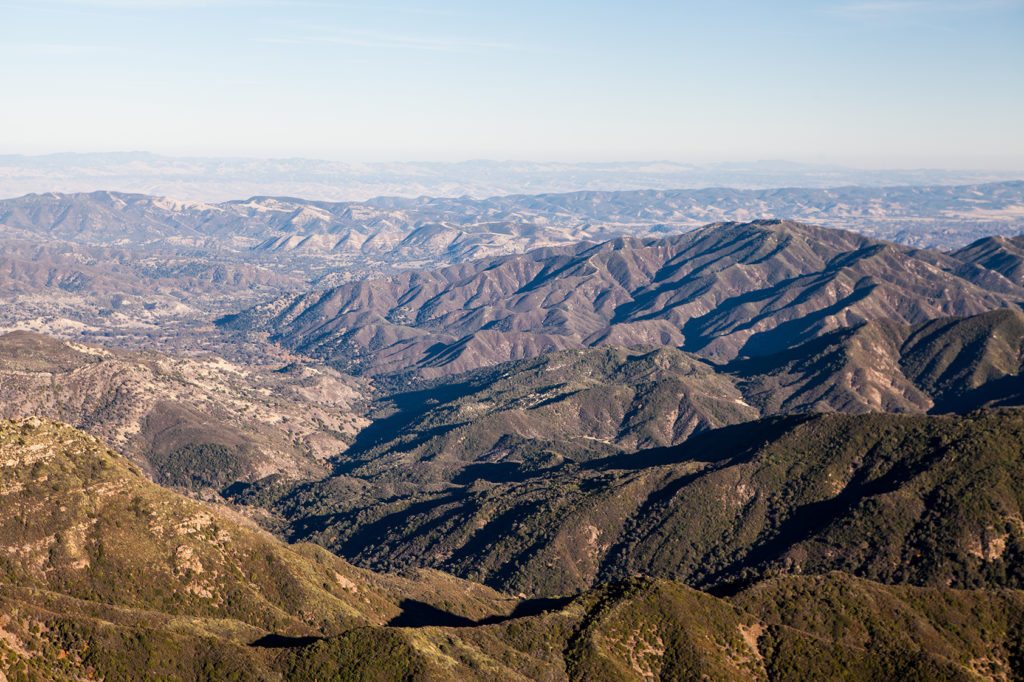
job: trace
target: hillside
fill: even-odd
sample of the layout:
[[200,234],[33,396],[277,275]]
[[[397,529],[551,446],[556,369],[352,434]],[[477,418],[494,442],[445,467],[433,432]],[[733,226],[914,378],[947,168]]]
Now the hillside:
[[72,194],[45,193],[0,200],[0,223],[10,235],[31,235],[82,244],[207,247],[215,238],[222,247],[332,257],[354,253],[377,259],[437,264],[524,251],[540,246],[683,231],[710,223],[774,218],[821,223],[911,245],[944,248],[961,247],[987,234],[1012,235],[1022,230],[1020,208],[1024,203],[1024,183],[1000,182],[989,184],[878,187],[794,188],[755,190],[726,188],[524,193],[473,199],[420,196],[416,198],[381,197],[360,202],[328,202],[281,196],[260,196],[219,203],[183,201],[141,194],[102,191]]
[[997,272],[1011,281],[1019,285],[1024,284],[1024,236],[1007,237],[1001,236],[993,236],[980,239],[953,253],[955,257],[965,262],[979,265],[989,270]]
[[736,379],[743,398],[766,414],[785,414],[810,411],[964,413],[980,407],[1024,404],[1022,369],[1024,365],[1024,314],[1018,309],[1002,309],[963,318],[941,318],[914,325],[900,325],[887,320],[873,321],[851,329],[842,329],[772,355],[734,361],[721,370]]
[[[107,345],[176,352],[200,349],[230,357],[242,340],[214,332],[209,326],[213,319],[308,290],[310,299],[344,284],[416,268],[428,269],[527,252],[534,249],[628,238],[661,238],[692,230],[713,221],[779,218],[816,222],[917,246],[960,247],[977,238],[1021,232],[1021,183],[1006,182],[955,187],[919,187],[747,190],[721,189],[520,195],[488,198],[379,198],[364,202],[328,202],[264,196],[215,204],[105,191],[76,194],[36,194],[0,201],[0,292],[11,296],[11,305],[0,311],[0,329],[26,329],[61,336],[88,333]],[[510,347],[496,356],[508,359],[566,347],[558,330],[543,329],[539,335],[492,338],[477,333],[465,350],[456,345],[465,335],[442,341],[451,347],[430,362],[470,369],[491,343]],[[926,260],[981,288],[1019,300],[1021,282],[1001,273],[1003,259],[967,249],[952,259],[931,254]],[[674,337],[672,331],[649,325],[642,332],[653,344]],[[410,334],[383,329],[379,344],[411,339]],[[404,359],[397,356],[386,371],[393,371]],[[924,290],[898,292],[927,297]],[[419,362],[422,349],[408,358]],[[548,325],[563,314],[556,310]]]
[[384,394],[368,415],[373,423],[357,435],[349,452],[334,459],[335,470],[376,480],[401,476],[421,483],[474,475],[465,467],[484,462],[500,462],[514,476],[517,468],[538,469],[608,453],[678,443],[696,432],[758,418],[759,412],[745,403],[732,378],[699,359],[671,348],[630,351],[618,347],[555,353],[426,383],[411,391]]
[[[244,679],[264,678],[277,664],[267,650],[248,646],[264,637],[323,637],[386,622],[402,613],[401,599],[427,600],[451,582],[442,577],[420,587],[398,578],[379,577],[355,568],[315,546],[286,546],[247,520],[226,509],[192,501],[150,484],[135,467],[90,437],[64,426],[32,418],[0,425],[0,460],[4,473],[0,501],[0,596],[5,606],[0,617],[0,671],[28,670],[47,679],[86,677],[119,678],[146,673],[212,679],[228,674]],[[486,590],[463,587],[445,592],[444,603],[473,617],[503,606],[502,598]]]
[[884,321],[838,330],[775,354],[716,366],[675,348],[627,349],[612,347],[564,351],[438,379],[407,384],[401,377],[377,382],[381,394],[366,416],[373,422],[356,436],[351,447],[334,459],[334,472],[382,483],[469,480],[480,470],[515,478],[569,461],[584,461],[619,452],[679,444],[696,433],[765,416],[818,412],[964,413],[981,407],[1024,405],[1024,311],[1003,309],[967,318],[944,318],[911,326]]
[[986,405],[1021,405],[1024,400],[1024,316],[1016,311],[995,311],[972,318],[932,321],[914,329],[904,342],[901,357],[901,370],[915,383],[934,398],[933,412],[964,411]]
[[323,475],[326,460],[344,450],[366,422],[358,413],[363,389],[359,382],[328,369],[296,364],[278,372],[235,365],[213,356],[190,358],[102,349],[23,332],[0,335],[0,417],[41,416],[71,423],[109,441],[146,470],[159,483],[196,489],[211,487],[218,489],[237,480],[253,480],[275,473],[296,478]]
[[[1004,233],[1019,221],[1021,182],[966,188],[633,192],[333,203],[267,197],[213,204],[105,192],[0,200],[0,293],[7,293],[0,333],[0,420],[0,468],[0,681],[104,679],[372,680],[1015,679],[1024,677],[1024,299],[1018,237],[986,237],[949,254],[876,239],[961,245],[981,232]],[[828,220],[854,232],[759,216],[766,214]]]
[[326,359],[349,371],[377,374],[415,370],[425,377],[449,374],[563,349],[603,345],[672,345],[717,362],[769,354],[840,328],[883,319],[913,325],[935,317],[972,315],[1024,301],[1024,290],[1004,280],[994,289],[987,289],[956,274],[965,264],[940,253],[909,250],[846,232],[787,222],[715,225],[664,239],[619,239],[597,245],[585,244],[534,251],[527,254],[473,262],[433,271],[412,271],[384,279],[362,281],[272,304],[222,321],[225,327],[267,331],[285,347]]
[[375,492],[372,478],[366,482],[343,475],[293,488],[266,482],[238,492],[240,500],[269,507],[288,522],[290,537],[315,541],[360,564],[380,569],[427,565],[506,590],[544,595],[578,591],[599,582],[639,574],[677,579],[694,586],[719,589],[773,573],[819,573],[836,569],[885,582],[927,585],[1021,587],[1017,555],[1024,541],[1021,531],[1020,453],[1024,444],[1024,413],[1018,409],[977,412],[968,416],[850,415],[833,414],[775,418],[708,431],[673,447],[614,454],[597,453],[575,462],[569,457],[542,467],[489,461],[473,467],[472,474],[443,485],[396,488],[385,477]]
[[0,293],[6,305],[0,306],[0,332],[18,329],[77,339],[87,337],[104,344],[176,352],[193,352],[198,349],[241,358],[252,343],[224,342],[211,323],[215,317],[304,288],[307,276],[252,259],[238,259],[222,253],[199,254],[184,246],[177,252],[154,253],[121,244],[114,246],[86,246],[27,233],[19,237],[0,237]]
[[[524,602],[426,570],[402,577],[360,571],[315,546],[282,544],[232,511],[183,498],[147,482],[132,465],[93,439],[70,428],[34,418],[0,425],[0,464],[5,472],[0,497],[0,672],[7,680],[138,679],[141,675],[191,679],[552,680],[683,678],[704,675],[719,679],[795,679],[796,671],[842,670],[853,679],[869,679],[882,673],[916,673],[935,679],[966,679],[973,670],[1006,676],[1019,672],[1020,633],[1015,628],[1024,611],[1020,593],[895,589],[835,574],[822,579],[773,581],[739,594],[731,603],[671,582],[636,578],[571,598]],[[858,615],[829,625],[812,618],[823,603]]]

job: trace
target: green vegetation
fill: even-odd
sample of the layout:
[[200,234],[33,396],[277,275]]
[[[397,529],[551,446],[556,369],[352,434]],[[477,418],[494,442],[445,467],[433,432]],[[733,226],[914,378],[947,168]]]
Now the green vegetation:
[[503,466],[509,477],[549,467],[567,460],[579,461],[626,450],[676,444],[697,432],[757,418],[759,412],[744,403],[732,380],[705,362],[673,348],[635,349],[612,348],[566,351],[465,374],[450,382],[424,382],[414,390],[384,398],[376,408],[374,423],[358,435],[352,447],[337,459],[338,468],[350,474],[379,481],[412,481],[421,484],[458,477],[467,466],[500,460],[501,466],[465,471],[466,477],[500,475]]
[[572,593],[609,581],[642,574],[679,580],[698,587],[728,591],[770,575],[837,570],[883,582],[968,587],[1024,587],[1021,558],[1024,551],[1024,409],[1001,409],[960,416],[883,415],[824,415],[775,418],[708,431],[677,446],[564,463],[510,480],[475,480],[375,499],[344,476],[295,488],[254,488],[284,518],[292,518],[292,537],[312,540],[368,567],[389,570],[426,565],[513,592],[541,595]]
[[158,480],[167,485],[186,488],[196,488],[209,487],[219,489],[233,482],[244,478],[247,474],[246,457],[235,452],[238,448],[230,448],[218,443],[190,443],[166,454],[156,452],[150,456],[150,463]]
[[[1008,589],[919,588],[881,584],[840,574],[775,577],[723,599],[668,580],[634,577],[566,598],[546,600],[513,599],[442,574],[422,570],[402,577],[360,571],[313,545],[286,546],[227,509],[193,501],[149,483],[134,466],[86,435],[61,425],[32,419],[0,424],[0,671],[7,680],[153,679],[390,681],[395,680],[678,680],[918,679],[925,680],[1013,679],[1024,673],[1024,592]],[[995,412],[962,419],[941,418],[942,428],[926,427],[935,418],[829,417],[774,425],[783,435],[735,454],[764,475],[784,469],[793,485],[784,499],[795,501],[807,475],[787,453],[795,440],[819,450],[840,433],[844,444],[822,467],[834,471],[844,449],[866,451],[864,481],[909,465],[919,438],[937,438],[958,453],[969,444],[997,445],[1022,417],[1015,412]],[[995,474],[1003,452],[996,447],[976,465]],[[977,507],[982,497],[965,497],[961,515]],[[939,481],[936,462],[921,475]],[[891,456],[896,443],[903,459]]]

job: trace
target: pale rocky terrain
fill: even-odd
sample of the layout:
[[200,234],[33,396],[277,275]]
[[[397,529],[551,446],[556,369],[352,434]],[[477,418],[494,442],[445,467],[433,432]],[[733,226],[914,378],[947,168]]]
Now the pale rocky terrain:
[[236,480],[255,480],[275,473],[294,478],[323,474],[326,460],[342,452],[367,421],[359,414],[368,391],[364,383],[324,367],[297,363],[276,370],[234,364],[213,356],[179,357],[103,349],[25,332],[15,332],[0,336],[0,413],[5,417],[43,416],[64,421],[92,432],[133,459],[160,482],[186,487],[222,487]]

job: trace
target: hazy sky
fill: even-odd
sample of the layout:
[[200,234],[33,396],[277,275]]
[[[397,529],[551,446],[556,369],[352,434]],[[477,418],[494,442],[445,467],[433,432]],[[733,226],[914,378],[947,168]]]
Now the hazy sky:
[[167,0],[0,0],[0,153],[136,150],[175,154],[319,157],[346,160],[452,160],[474,158],[561,160],[669,159],[683,161],[786,159],[872,166],[938,166],[1024,168],[1024,0],[739,1],[567,0],[486,2]]

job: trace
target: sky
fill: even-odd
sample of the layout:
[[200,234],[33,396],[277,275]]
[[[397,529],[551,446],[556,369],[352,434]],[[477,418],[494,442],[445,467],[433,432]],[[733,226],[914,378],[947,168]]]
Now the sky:
[[551,0],[462,1],[172,0],[0,0],[0,155],[143,150],[169,155],[303,157],[350,161],[504,159],[584,161],[666,160],[704,162],[775,159],[883,168],[916,167],[1024,169],[1024,0],[655,1]]

